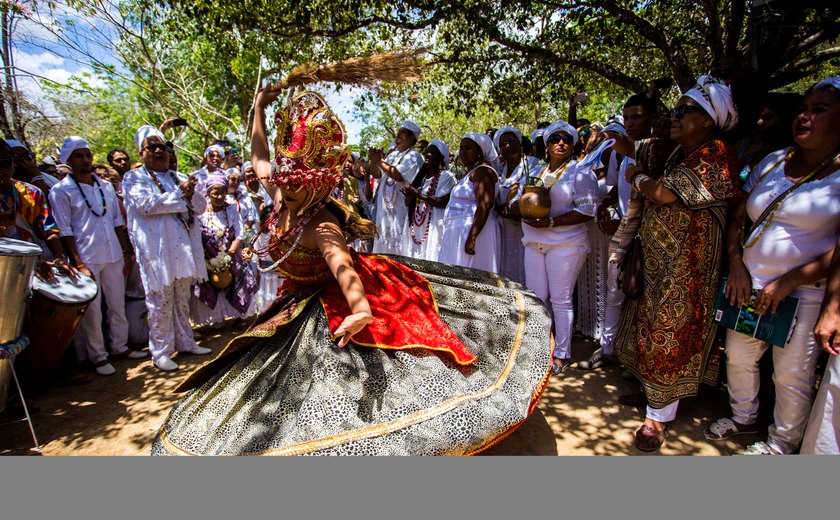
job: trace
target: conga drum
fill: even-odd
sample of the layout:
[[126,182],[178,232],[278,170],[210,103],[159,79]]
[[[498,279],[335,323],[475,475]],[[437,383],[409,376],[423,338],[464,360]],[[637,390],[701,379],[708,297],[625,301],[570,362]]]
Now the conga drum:
[[[20,336],[33,281],[35,268],[42,251],[40,247],[31,243],[5,237],[0,239],[0,303],[0,345],[6,344],[15,340]],[[4,358],[0,360],[0,411],[5,410],[11,377],[11,365],[12,359]]]
[[48,282],[36,278],[33,285],[33,296],[30,302],[24,326],[24,332],[30,339],[30,346],[18,356],[15,365],[23,385],[30,391],[38,392],[46,389],[58,370],[75,332],[85,311],[98,292],[98,287],[93,279],[81,273],[74,279],[62,271],[54,268],[54,278]]

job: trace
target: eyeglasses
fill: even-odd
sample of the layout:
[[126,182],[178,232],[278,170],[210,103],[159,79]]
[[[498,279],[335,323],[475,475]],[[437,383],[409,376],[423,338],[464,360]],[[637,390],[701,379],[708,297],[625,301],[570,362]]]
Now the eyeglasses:
[[12,157],[8,157],[6,158],[0,158],[0,168],[8,168],[12,167],[14,159]]
[[561,141],[568,145],[572,145],[574,143],[574,139],[571,135],[563,133],[559,133],[557,134],[553,134],[547,139],[546,144],[555,144],[561,142]]
[[15,159],[25,161],[31,160],[34,158],[32,154],[24,152],[25,153],[16,153],[12,155],[13,159]]
[[167,150],[165,144],[157,143],[153,143],[145,146],[146,150],[153,153],[161,151],[165,151]]
[[692,112],[704,112],[706,111],[702,108],[694,105],[682,104],[670,111],[671,118],[680,119],[687,113]]

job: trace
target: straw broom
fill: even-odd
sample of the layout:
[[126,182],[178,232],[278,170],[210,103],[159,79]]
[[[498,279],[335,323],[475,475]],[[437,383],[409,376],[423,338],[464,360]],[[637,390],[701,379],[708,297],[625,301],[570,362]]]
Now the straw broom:
[[271,85],[270,91],[279,91],[318,82],[344,83],[361,87],[375,87],[378,82],[393,83],[419,82],[429,65],[421,58],[428,50],[421,48],[409,50],[402,49],[376,54],[366,57],[358,57],[320,66],[313,63],[307,63],[296,66],[284,79]]

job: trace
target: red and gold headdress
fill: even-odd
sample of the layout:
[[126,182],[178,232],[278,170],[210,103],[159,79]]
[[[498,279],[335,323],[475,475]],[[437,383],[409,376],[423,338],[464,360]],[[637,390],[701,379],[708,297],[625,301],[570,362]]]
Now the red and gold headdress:
[[342,168],[352,152],[345,144],[346,136],[343,124],[331,111],[322,97],[315,93],[306,91],[296,95],[288,106],[276,111],[275,122],[278,134],[275,143],[275,166],[271,180],[273,184],[289,189],[303,187],[314,193],[311,201],[321,201],[342,179]]

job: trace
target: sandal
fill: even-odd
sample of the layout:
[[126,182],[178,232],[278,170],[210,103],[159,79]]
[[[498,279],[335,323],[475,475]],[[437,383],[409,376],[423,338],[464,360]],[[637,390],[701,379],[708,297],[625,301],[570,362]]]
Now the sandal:
[[783,454],[772,447],[767,443],[763,441],[759,441],[749,446],[743,453],[743,455],[780,455]]
[[649,452],[658,450],[664,442],[667,433],[669,429],[669,424],[666,424],[664,429],[661,433],[649,426],[644,424],[636,431],[634,444],[636,448],[642,451]]
[[754,434],[758,432],[754,424],[748,425],[737,423],[728,418],[722,418],[713,422],[706,428],[703,431],[705,438],[709,440],[716,441],[724,440],[737,435],[748,434]]
[[560,358],[554,358],[565,362],[559,365],[553,362],[551,370],[553,375],[558,375],[566,371],[570,364],[568,360],[564,360]]

